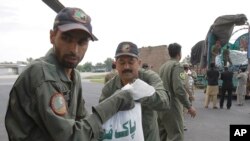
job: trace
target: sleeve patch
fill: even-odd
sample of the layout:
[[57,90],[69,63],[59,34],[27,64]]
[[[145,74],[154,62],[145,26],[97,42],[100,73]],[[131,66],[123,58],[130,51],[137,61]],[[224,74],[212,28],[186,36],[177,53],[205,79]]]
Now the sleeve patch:
[[51,108],[54,113],[60,116],[62,116],[66,114],[67,112],[66,102],[64,98],[63,94],[59,93],[55,93],[51,98],[50,103]]
[[183,72],[179,74],[180,77],[183,81],[185,78],[185,73]]

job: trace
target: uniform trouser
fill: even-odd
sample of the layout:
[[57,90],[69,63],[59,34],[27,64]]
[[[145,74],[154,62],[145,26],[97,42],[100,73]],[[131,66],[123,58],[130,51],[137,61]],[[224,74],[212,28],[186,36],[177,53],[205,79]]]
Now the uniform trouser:
[[184,139],[183,119],[183,108],[182,108],[178,110],[177,109],[173,109],[169,112],[163,116],[159,115],[160,118],[158,120],[159,125],[159,129],[161,141],[183,141]]
[[232,89],[231,88],[227,89],[228,88],[222,88],[222,94],[220,98],[220,107],[223,107],[224,103],[225,94],[227,91],[228,96],[227,97],[227,108],[230,108],[232,103]]
[[164,123],[162,122],[163,121],[158,118],[159,131],[160,139],[162,141],[167,141],[167,134],[166,130],[164,126]]
[[243,105],[245,102],[245,95],[239,94],[237,94],[237,104]]

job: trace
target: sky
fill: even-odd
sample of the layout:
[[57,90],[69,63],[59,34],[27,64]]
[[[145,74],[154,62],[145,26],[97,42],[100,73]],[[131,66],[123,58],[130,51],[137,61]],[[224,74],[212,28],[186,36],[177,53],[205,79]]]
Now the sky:
[[[250,9],[247,0],[175,0],[59,0],[64,6],[71,7],[78,7],[82,9],[90,16],[94,35],[100,40],[89,43],[89,47],[81,64],[88,62],[96,63],[103,62],[108,58],[114,58],[116,48],[119,43],[123,41],[130,41],[136,44],[139,48],[143,47],[165,45],[176,42],[182,45],[182,52],[183,58],[191,53],[191,48],[198,42],[205,39],[208,31],[216,18],[223,15],[245,14],[250,20]],[[26,59],[31,57],[34,59],[45,55],[48,50],[52,47],[49,40],[49,32],[52,27],[56,13],[40,0],[0,0],[0,52],[0,62],[6,62],[26,61]]]

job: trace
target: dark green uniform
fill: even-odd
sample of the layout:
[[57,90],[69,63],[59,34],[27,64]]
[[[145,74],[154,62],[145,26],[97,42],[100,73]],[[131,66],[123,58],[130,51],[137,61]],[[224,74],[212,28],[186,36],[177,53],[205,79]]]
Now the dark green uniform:
[[95,140],[92,138],[98,138],[102,130],[102,125],[98,116],[94,114],[87,116],[87,112],[84,106],[84,101],[82,95],[81,81],[79,73],[75,70],[73,70],[72,77],[72,81],[68,79],[62,67],[58,63],[54,54],[51,50],[45,57],[35,61],[21,74],[15,83],[10,93],[10,99],[5,119],[5,123],[9,138],[10,141],[88,141]]
[[171,59],[163,65],[161,66],[160,71],[160,77],[162,78],[165,89],[169,90],[171,94],[170,109],[162,112],[158,112],[159,116],[159,122],[161,138],[162,141],[183,141],[183,106],[188,109],[192,106],[188,99],[185,90],[183,83],[183,81],[185,78],[184,70],[183,68],[177,60]]
[[[159,134],[159,132],[157,122],[157,114],[155,110],[165,110],[169,108],[169,96],[165,89],[164,90],[163,84],[159,76],[154,72],[150,70],[140,69],[139,72],[139,78],[148,84],[154,87],[156,91],[154,95],[150,97],[142,103],[142,121],[144,137],[145,141],[160,141]],[[99,100],[102,101],[107,98],[111,96],[117,90],[122,88],[123,87],[121,83],[120,77],[117,75],[107,83],[104,87],[102,91],[102,94]]]

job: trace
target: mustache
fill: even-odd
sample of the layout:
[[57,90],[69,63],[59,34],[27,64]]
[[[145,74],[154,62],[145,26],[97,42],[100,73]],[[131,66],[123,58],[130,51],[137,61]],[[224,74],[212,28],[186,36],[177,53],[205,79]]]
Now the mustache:
[[65,54],[64,57],[77,57],[77,55],[73,53],[68,53],[70,54]]
[[121,72],[123,73],[132,73],[132,70],[130,69],[126,69]]

